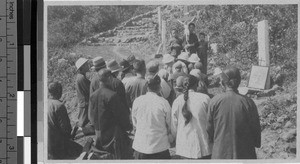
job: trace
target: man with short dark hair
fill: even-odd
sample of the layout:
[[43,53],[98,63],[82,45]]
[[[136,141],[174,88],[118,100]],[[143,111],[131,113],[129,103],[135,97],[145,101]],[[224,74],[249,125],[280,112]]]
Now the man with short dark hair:
[[100,150],[109,152],[109,153],[113,154],[115,159],[124,159],[128,158],[128,148],[130,144],[130,141],[126,132],[127,131],[131,130],[132,127],[130,123],[129,116],[129,111],[125,108],[125,104],[121,100],[118,94],[110,89],[110,85],[113,79],[111,71],[106,69],[103,69],[98,72],[99,76],[100,86],[95,92],[91,94],[90,100],[89,111],[89,118],[94,126],[96,134],[96,140],[95,147]]
[[146,94],[136,98],[133,104],[132,111],[132,117],[133,125],[136,129],[134,140],[133,142],[134,156],[135,159],[171,159],[170,154],[168,149],[170,148],[170,143],[174,140],[171,134],[171,108],[168,102],[162,97],[158,95],[160,92],[161,88],[160,84],[161,80],[157,75],[149,75],[147,77],[148,91]]
[[241,81],[240,73],[238,69],[234,67],[230,67],[221,73],[221,82],[226,91],[222,94],[216,96],[212,98],[208,106],[208,121],[207,130],[210,140],[213,144],[212,153],[212,159],[256,159],[255,147],[259,148],[261,145],[261,130],[258,112],[255,104],[252,99],[251,99],[246,96],[239,94],[237,89]]
[[146,82],[145,78],[146,70],[145,61],[143,60],[137,60],[133,62],[133,70],[136,75],[127,80],[125,85],[125,89],[126,97],[129,108],[133,107],[132,106],[132,104],[136,98],[142,95],[146,94],[147,90]]
[[183,45],[184,47],[190,54],[197,53],[197,47],[199,46],[198,39],[197,35],[194,33],[195,29],[195,25],[194,23],[190,23],[188,26],[189,30],[189,38],[186,38],[186,35],[184,35],[183,40]]
[[48,159],[74,159],[78,157],[82,151],[82,146],[71,140],[72,137],[71,134],[72,129],[70,124],[70,120],[68,115],[67,110],[63,102],[59,100],[62,95],[62,85],[57,82],[49,83],[48,92],[49,90],[48,109],[47,113],[48,117],[47,121],[48,123]]

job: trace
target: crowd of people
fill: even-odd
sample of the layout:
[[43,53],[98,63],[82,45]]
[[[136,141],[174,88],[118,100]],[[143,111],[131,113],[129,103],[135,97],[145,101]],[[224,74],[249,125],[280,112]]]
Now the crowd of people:
[[75,63],[77,70],[76,87],[78,103],[78,121],[75,128],[78,132],[73,133],[65,106],[60,100],[62,92],[62,85],[58,82],[49,83],[48,89],[50,96],[48,102],[48,149],[49,159],[69,159],[80,154],[83,148],[72,140],[77,133],[81,132],[85,135],[95,134],[95,149],[113,154],[114,159],[171,159],[169,149],[175,146],[177,157],[184,159],[256,159],[255,147],[260,147],[261,141],[261,131],[257,108],[254,102],[246,96],[239,94],[238,87],[241,81],[241,77],[239,69],[235,67],[229,67],[222,71],[215,72],[214,76],[218,77],[224,92],[217,95],[208,94],[207,55],[208,45],[205,41],[205,33],[200,33],[200,42],[194,32],[195,24],[189,24],[190,34],[189,39],[180,39],[176,30],[172,30],[172,37],[168,45],[168,54],[163,55],[162,59],[153,59],[147,63],[143,60],[131,55],[119,63],[115,60],[105,61],[100,55],[92,60],[93,65],[91,69],[95,72],[90,81],[85,74],[90,70],[88,59],[81,58]]

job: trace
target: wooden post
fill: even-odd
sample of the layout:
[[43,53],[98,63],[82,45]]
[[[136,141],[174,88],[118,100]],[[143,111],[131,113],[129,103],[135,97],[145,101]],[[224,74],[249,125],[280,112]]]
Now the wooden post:
[[184,15],[188,15],[188,6],[186,5],[184,5]]
[[[270,66],[269,49],[269,27],[267,19],[262,21],[258,22],[258,60],[259,66],[265,66],[269,67]],[[265,89],[269,89],[270,87],[270,75],[268,75],[266,83],[266,85]]]
[[162,41],[163,50],[163,54],[165,54],[166,48],[166,44],[165,46],[166,42],[166,21],[163,20],[162,23],[162,31],[161,35]]
[[158,30],[160,34],[162,30],[161,31],[162,25],[162,20],[161,11],[161,7],[159,7],[157,8],[158,12],[158,26],[159,24]]

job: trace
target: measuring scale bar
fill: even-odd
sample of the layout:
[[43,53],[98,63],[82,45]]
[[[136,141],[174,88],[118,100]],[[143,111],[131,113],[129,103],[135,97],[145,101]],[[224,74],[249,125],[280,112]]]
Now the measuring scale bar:
[[16,0],[0,0],[0,164],[12,164],[17,163],[17,129],[16,125],[17,121],[17,56],[17,4]]

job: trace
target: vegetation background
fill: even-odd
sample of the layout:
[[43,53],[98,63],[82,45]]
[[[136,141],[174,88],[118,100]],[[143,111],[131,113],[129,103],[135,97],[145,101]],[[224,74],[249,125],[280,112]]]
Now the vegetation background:
[[[190,16],[197,16],[196,25],[196,34],[203,32],[210,36],[209,43],[218,43],[218,53],[209,56],[210,60],[214,60],[214,65],[224,67],[229,64],[234,64],[244,72],[243,77],[243,81],[248,79],[251,66],[257,64],[258,43],[257,38],[257,23],[262,20],[269,20],[269,25],[271,74],[274,75],[279,73],[285,75],[285,79],[282,85],[283,91],[275,95],[256,101],[260,111],[263,138],[262,147],[259,151],[259,158],[294,158],[296,151],[295,128],[296,130],[297,88],[297,61],[298,9],[297,5],[194,5],[189,6]],[[133,17],[156,9],[157,5],[149,6],[48,6],[48,82],[54,81],[59,81],[63,84],[64,90],[63,98],[67,101],[66,105],[68,109],[69,113],[76,113],[76,98],[74,80],[76,73],[75,62],[81,56],[91,59],[96,55],[100,55],[106,57],[116,53],[111,47],[103,47],[81,46],[78,43],[84,39],[119,26],[125,21]],[[133,54],[142,58],[150,58],[155,52],[160,42],[160,36],[158,33],[143,44],[119,48],[119,53],[126,55]],[[171,6],[162,6],[162,9],[167,9],[163,13],[163,19],[167,21],[167,36],[169,36],[170,29],[173,28],[183,31],[182,25],[178,23],[176,19],[183,17],[184,13],[180,10],[167,10]],[[292,133],[293,137],[284,136],[284,133]],[[288,127],[286,126],[288,122],[292,124]],[[73,124],[77,120],[72,120]]]

